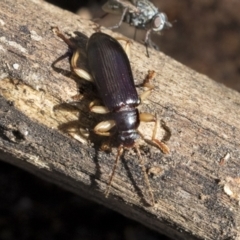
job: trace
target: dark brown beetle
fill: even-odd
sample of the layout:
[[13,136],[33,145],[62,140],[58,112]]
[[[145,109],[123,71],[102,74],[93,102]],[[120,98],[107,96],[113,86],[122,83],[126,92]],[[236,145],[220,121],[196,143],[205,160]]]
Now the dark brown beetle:
[[[169,153],[169,148],[162,142],[155,138],[158,125],[158,121],[154,115],[147,113],[139,113],[137,107],[140,103],[141,99],[145,99],[151,92],[153,88],[149,83],[149,81],[153,74],[153,72],[149,72],[149,78],[144,82],[144,86],[148,88],[139,98],[134,83],[133,77],[129,60],[127,55],[120,43],[115,39],[108,35],[97,31],[96,33],[92,34],[88,41],[86,50],[89,70],[90,74],[84,70],[78,68],[77,63],[80,55],[80,51],[78,48],[74,49],[73,55],[71,61],[72,67],[76,74],[89,81],[93,81],[96,86],[102,102],[104,106],[96,105],[96,101],[90,104],[90,108],[92,112],[103,114],[109,113],[111,120],[101,122],[95,126],[94,131],[97,134],[105,136],[113,136],[117,139],[118,151],[114,166],[110,178],[106,192],[106,198],[109,194],[111,185],[118,162],[125,148],[135,148],[137,152],[144,175],[145,180],[149,190],[152,204],[154,204],[154,197],[152,191],[140,151],[136,141],[141,136],[144,140],[144,136],[138,129],[140,121],[149,122],[155,122],[155,126],[153,131],[151,143],[161,149],[165,153]],[[61,38],[72,48],[74,44],[55,28],[54,30],[57,35]]]

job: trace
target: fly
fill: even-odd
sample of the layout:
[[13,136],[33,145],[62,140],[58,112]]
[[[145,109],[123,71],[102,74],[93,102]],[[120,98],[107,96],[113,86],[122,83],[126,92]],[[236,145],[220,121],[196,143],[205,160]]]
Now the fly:
[[157,45],[151,41],[151,32],[160,33],[164,29],[172,27],[172,24],[168,20],[167,15],[163,12],[159,11],[157,7],[152,3],[148,0],[131,0],[127,1],[123,0],[109,0],[101,7],[106,13],[121,14],[121,18],[119,22],[115,25],[108,29],[115,29],[120,27],[123,22],[125,22],[139,29],[143,29],[147,30],[144,41],[147,51],[147,55],[149,56],[147,47],[149,46],[153,48],[158,49]]

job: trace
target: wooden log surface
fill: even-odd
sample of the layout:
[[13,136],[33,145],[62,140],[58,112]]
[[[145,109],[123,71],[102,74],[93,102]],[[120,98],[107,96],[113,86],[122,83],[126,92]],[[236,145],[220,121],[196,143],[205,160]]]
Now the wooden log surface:
[[[134,42],[131,47],[131,63],[136,83],[140,84],[150,69],[156,71],[156,76],[153,82],[155,88],[147,104],[141,105],[141,111],[156,113],[160,119],[164,120],[171,131],[171,137],[167,143],[171,150],[166,156],[153,146],[144,144],[141,149],[147,170],[158,173],[149,175],[156,202],[155,206],[149,206],[147,188],[134,151],[127,151],[117,169],[109,197],[105,198],[104,193],[116,155],[116,148],[110,154],[99,150],[102,139],[90,132],[90,141],[79,142],[75,139],[79,136],[78,129],[83,128],[91,130],[102,117],[95,114],[90,114],[87,108],[87,100],[80,101],[77,109],[66,103],[74,101],[81,88],[88,88],[84,82],[71,73],[68,59],[62,60],[53,67],[53,63],[68,51],[68,47],[51,32],[51,27],[56,26],[74,38],[76,30],[83,48],[87,38],[94,32],[95,23],[91,22],[39,0],[0,0],[0,156],[2,160],[20,167],[75,193],[98,202],[175,239],[240,239],[240,225],[239,210],[240,190],[239,186],[240,128],[239,122],[240,108],[240,94],[217,83],[205,76],[197,73],[159,52],[150,49],[150,59],[146,56],[144,46]],[[142,126],[146,135],[151,135],[152,124],[146,124]],[[165,129],[159,128],[158,139],[164,138]],[[107,30],[105,32],[114,36],[120,36]]]

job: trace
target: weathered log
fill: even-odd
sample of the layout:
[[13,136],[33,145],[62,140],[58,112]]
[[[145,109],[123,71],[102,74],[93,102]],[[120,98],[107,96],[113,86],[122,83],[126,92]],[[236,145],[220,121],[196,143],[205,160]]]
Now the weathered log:
[[[154,206],[148,206],[148,191],[137,158],[132,151],[126,152],[118,167],[112,186],[110,196],[106,199],[104,194],[116,154],[116,149],[111,153],[106,153],[99,150],[102,138],[90,134],[90,142],[84,141],[80,142],[65,133],[70,131],[72,136],[79,137],[78,129],[83,128],[92,129],[99,120],[97,116],[88,112],[85,100],[80,101],[78,111],[65,103],[73,100],[85,83],[70,73],[69,60],[65,59],[53,66],[57,59],[67,52],[67,46],[53,34],[50,27],[57,26],[63,31],[74,36],[73,32],[77,31],[83,47],[86,42],[84,35],[89,36],[94,32],[95,23],[84,20],[73,14],[38,0],[27,1],[21,0],[1,0],[0,5],[0,159],[20,167],[82,196],[96,201],[175,239],[240,239],[239,209],[240,191],[239,187],[240,127],[239,123],[240,107],[240,94],[219,84],[206,77],[197,73],[159,52],[150,49],[150,59],[146,56],[144,46],[134,42],[132,46],[131,63],[136,83],[141,83],[149,69],[157,71],[153,83],[155,87],[148,104],[142,104],[141,110],[157,114],[160,119],[164,120],[171,131],[171,137],[167,143],[171,150],[170,154],[164,155],[155,147],[145,144],[141,151],[144,156],[156,202]],[[151,135],[152,125],[143,125],[146,135]],[[158,135],[160,139],[164,137],[165,129],[161,128]],[[118,35],[106,30],[107,34]]]

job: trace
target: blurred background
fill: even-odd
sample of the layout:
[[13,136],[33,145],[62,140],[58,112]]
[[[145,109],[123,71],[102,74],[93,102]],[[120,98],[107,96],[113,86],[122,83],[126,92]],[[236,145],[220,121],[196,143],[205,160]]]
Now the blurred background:
[[[170,240],[168,238],[148,229],[143,226],[99,205],[79,197],[41,180],[19,169],[4,163],[0,162],[0,240],[7,240],[35,240],[60,240],[64,239],[73,240],[123,240]],[[199,72],[207,75],[211,78],[240,92],[240,54],[240,0],[234,0],[159,0],[151,1],[162,11],[166,13],[173,27],[163,31],[161,35],[152,35],[152,39],[159,47],[161,51],[182,63]],[[48,0],[48,2],[78,14],[83,18],[92,19],[104,26],[113,26],[119,21],[120,16],[109,14],[103,18],[104,13],[101,7],[107,0]],[[134,36],[134,28],[124,24],[117,30],[130,38]],[[145,31],[137,30],[137,38],[138,42],[143,42]]]

